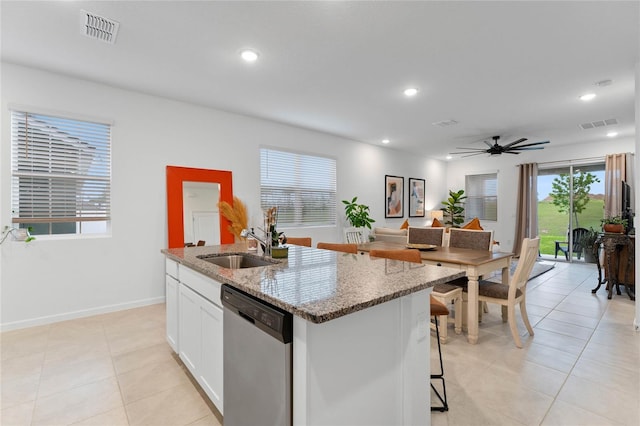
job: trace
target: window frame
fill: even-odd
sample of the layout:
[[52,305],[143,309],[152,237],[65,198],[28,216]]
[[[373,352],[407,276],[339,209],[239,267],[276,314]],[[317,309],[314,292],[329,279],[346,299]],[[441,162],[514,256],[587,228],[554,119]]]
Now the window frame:
[[[278,207],[278,229],[287,228],[333,227],[337,225],[337,159],[331,156],[268,146],[259,146],[260,206],[263,210],[274,205]],[[265,182],[265,160],[269,168],[274,167],[273,173],[284,173],[289,175],[283,177],[280,182],[288,181],[290,185],[280,184],[273,184],[273,177],[271,182]],[[316,164],[324,169],[328,165],[329,172],[334,174],[325,179],[316,173],[305,173],[305,167],[315,160],[325,164]],[[284,161],[276,162],[263,156],[273,154],[275,158],[292,156],[295,163],[294,167]],[[269,198],[290,198],[286,205],[268,202]],[[325,215],[319,214],[314,221],[305,211],[326,211]],[[305,203],[305,198],[316,198],[316,206],[311,206]],[[327,180],[327,186],[323,187],[318,183],[322,180]],[[313,181],[312,185],[305,184]],[[319,210],[318,206],[325,206]],[[273,194],[267,194],[269,190]]]
[[[481,220],[490,221],[498,221],[498,171],[483,172],[465,175],[465,193],[466,197],[465,208],[465,220],[470,220],[476,217]],[[492,180],[495,182],[495,195],[488,194],[486,190],[486,183]],[[482,190],[477,194],[472,185],[474,183],[482,186]],[[495,216],[486,214],[489,211],[495,211]],[[491,176],[488,178],[480,178],[484,176]],[[470,182],[470,180],[475,180],[475,182]],[[491,204],[496,207],[491,208]]]
[[35,108],[19,106],[9,106],[11,135],[11,182],[10,189],[12,216],[11,222],[21,228],[33,228],[32,233],[41,237],[70,237],[107,236],[111,234],[112,142],[112,122],[104,120],[48,111],[40,111]]

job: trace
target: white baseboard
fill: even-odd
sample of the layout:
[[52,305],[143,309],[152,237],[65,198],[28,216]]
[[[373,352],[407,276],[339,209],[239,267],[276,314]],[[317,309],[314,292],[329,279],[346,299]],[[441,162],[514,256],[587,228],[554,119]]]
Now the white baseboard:
[[37,326],[46,325],[59,322],[113,312],[124,310],[161,303],[165,303],[165,296],[146,299],[119,304],[103,306],[89,309],[47,316],[1,324],[0,325],[0,331],[4,332],[8,331]]

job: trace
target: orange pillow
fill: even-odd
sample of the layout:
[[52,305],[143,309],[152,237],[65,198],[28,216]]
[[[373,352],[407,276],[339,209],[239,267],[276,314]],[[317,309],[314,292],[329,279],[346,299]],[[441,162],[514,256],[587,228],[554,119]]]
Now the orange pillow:
[[432,223],[431,227],[443,227],[444,225],[436,218],[435,217],[432,221]]
[[400,229],[408,229],[409,225],[408,219],[405,219],[404,223],[401,225]]
[[477,217],[473,219],[470,222],[463,226],[462,225],[462,229],[481,230],[483,230],[483,228],[481,227],[479,219]]

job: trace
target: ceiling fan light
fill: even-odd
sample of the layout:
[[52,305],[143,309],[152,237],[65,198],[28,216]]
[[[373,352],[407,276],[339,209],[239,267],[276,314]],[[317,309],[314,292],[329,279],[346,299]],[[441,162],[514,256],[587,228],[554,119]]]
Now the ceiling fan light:
[[592,93],[587,93],[589,94],[585,94],[579,97],[579,99],[586,102],[589,101],[593,100],[596,96],[596,94]]

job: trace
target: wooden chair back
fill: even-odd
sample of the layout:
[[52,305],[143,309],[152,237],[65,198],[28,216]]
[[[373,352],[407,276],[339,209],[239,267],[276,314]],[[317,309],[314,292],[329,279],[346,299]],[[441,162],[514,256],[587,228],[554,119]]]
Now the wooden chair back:
[[370,257],[374,257],[390,259],[416,263],[422,263],[421,255],[419,250],[413,249],[387,250],[372,249],[369,253]]
[[320,242],[316,244],[318,249],[322,249],[356,254],[358,253],[357,244],[328,243]]
[[287,244],[299,245],[300,246],[312,247],[312,238],[310,237],[287,237]]
[[534,265],[539,255],[539,250],[540,238],[534,238],[536,239],[525,238],[523,241],[519,259],[515,270],[509,281],[509,299],[515,299],[517,289],[520,289],[523,293]]

